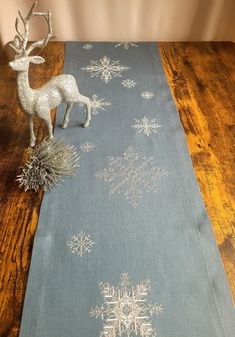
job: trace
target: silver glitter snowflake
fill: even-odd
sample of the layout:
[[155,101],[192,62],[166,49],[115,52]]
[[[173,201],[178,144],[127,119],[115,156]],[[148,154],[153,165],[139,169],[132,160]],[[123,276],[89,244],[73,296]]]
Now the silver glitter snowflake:
[[157,335],[150,318],[155,314],[157,315],[163,312],[163,306],[161,305],[148,303],[148,299],[151,288],[151,280],[146,280],[134,286],[130,283],[128,273],[123,273],[121,276],[121,283],[117,286],[112,286],[108,283],[100,282],[100,292],[104,299],[104,304],[100,307],[92,308],[90,312],[91,316],[97,318],[101,318],[104,322],[102,331],[100,333],[100,337],[112,337],[123,336],[130,337],[134,335],[142,337],[153,337]]
[[162,126],[157,123],[156,124],[156,119],[149,119],[145,116],[144,118],[140,120],[136,119],[135,120],[136,123],[133,125],[131,126],[137,130],[137,134],[141,133],[147,136],[148,136],[154,133],[157,133],[159,128]]
[[84,142],[86,143],[82,143],[80,146],[80,149],[84,152],[88,153],[89,152],[94,151],[95,147],[94,143],[90,142]]
[[121,83],[124,87],[129,88],[135,87],[137,83],[133,80],[129,79],[126,79],[121,82]]
[[138,47],[138,45],[132,42],[120,42],[116,44],[115,47],[122,47],[122,48],[127,50],[128,49],[130,48],[128,47]]
[[93,48],[92,44],[87,44],[89,43],[85,44],[81,47],[85,50],[89,50]]
[[97,95],[92,95],[91,100],[91,110],[93,115],[95,115],[99,113],[99,111],[104,111],[106,107],[111,105],[111,103],[105,100],[105,98],[98,97]]
[[122,72],[129,69],[129,67],[122,65],[121,65],[119,60],[113,60],[115,61],[110,60],[107,56],[103,56],[100,60],[96,61],[91,60],[89,65],[80,69],[84,71],[91,73],[91,77],[98,77],[104,81],[106,83],[107,83],[114,77],[120,77],[122,76]]
[[[106,98],[99,97],[99,96],[95,94],[93,95],[92,96],[90,100],[91,102],[91,111],[92,115],[96,115],[100,112],[98,111],[105,111],[107,106],[110,106],[111,104],[110,102],[106,101]],[[79,103],[79,106],[83,106],[83,103]]]
[[143,92],[142,91],[141,95],[144,99],[149,100],[153,98],[154,96],[155,95],[151,92],[147,91]]
[[80,233],[73,236],[70,242],[67,243],[67,245],[70,249],[73,254],[76,254],[80,256],[81,257],[83,257],[85,254],[90,252],[92,247],[95,243],[91,238],[91,236],[81,231]]
[[115,157],[108,157],[108,166],[95,174],[98,179],[108,184],[109,188],[109,193],[112,194],[116,193],[124,196],[129,203],[135,208],[138,206],[140,201],[146,193],[157,193],[158,191],[157,183],[162,177],[167,175],[167,170],[162,170],[158,167],[154,165],[154,158],[152,157],[146,158],[145,156],[141,156],[130,146],[121,156]]

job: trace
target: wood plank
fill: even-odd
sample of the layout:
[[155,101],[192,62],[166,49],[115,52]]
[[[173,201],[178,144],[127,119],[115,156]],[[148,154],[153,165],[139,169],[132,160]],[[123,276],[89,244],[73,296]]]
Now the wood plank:
[[188,145],[201,191],[213,228],[216,240],[219,247],[234,301],[235,301],[235,236],[234,219],[235,211],[234,194],[235,190],[234,167],[235,158],[234,145],[235,127],[234,122],[235,100],[235,44],[231,43],[159,43],[160,51],[165,72],[173,94],[184,128]]
[[[0,231],[0,337],[13,337],[18,336],[27,279],[31,255],[34,236],[36,229],[43,193],[28,192],[26,193],[19,189],[15,179],[21,165],[25,162],[28,152],[25,148],[29,143],[29,134],[26,122],[25,114],[19,109],[16,97],[16,76],[15,72],[11,70],[7,62],[6,49],[0,56],[0,158]],[[51,43],[43,50],[38,53],[47,60],[45,64],[34,66],[33,64],[30,69],[30,81],[33,88],[39,87],[48,81],[51,76],[56,75],[62,72],[64,59],[64,43]],[[37,120],[35,124],[37,139],[40,140],[46,135],[46,127],[42,121]],[[55,112],[53,110],[52,115],[54,121]]]
[[[228,43],[160,43],[160,50],[167,77],[179,111],[186,135],[195,170],[214,230],[230,283],[232,292],[235,299],[235,240],[233,223],[234,219],[233,176],[234,142],[233,135],[233,116],[235,104],[234,90],[235,68],[235,45]],[[6,57],[3,52],[0,56],[0,169],[0,219],[1,223],[0,232],[0,335],[4,337],[14,337],[18,336],[23,303],[34,236],[36,229],[42,197],[42,193],[20,191],[15,181],[19,166],[23,164],[27,156],[27,152],[24,147],[28,144],[29,134],[27,130],[25,117],[18,107],[15,88],[15,74],[7,65]],[[34,88],[43,84],[53,75],[59,74],[62,70],[64,59],[64,44],[59,42],[50,44],[39,54],[46,58],[46,64],[32,67],[30,74],[30,80]],[[37,138],[42,139],[46,132],[42,121],[37,121]]]

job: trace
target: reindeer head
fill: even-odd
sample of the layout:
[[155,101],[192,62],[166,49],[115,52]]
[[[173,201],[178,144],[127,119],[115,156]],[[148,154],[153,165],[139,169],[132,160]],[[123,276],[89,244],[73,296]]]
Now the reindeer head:
[[[28,14],[24,19],[22,14],[18,11],[19,16],[16,17],[15,28],[17,33],[12,43],[10,43],[11,48],[15,51],[16,55],[14,60],[8,63],[11,68],[16,71],[25,71],[29,68],[29,63],[33,63],[38,64],[45,62],[45,59],[39,56],[28,56],[36,47],[41,48],[45,47],[50,40],[55,38],[55,36],[52,36],[51,15],[51,11],[45,12],[36,12],[35,8],[37,5],[37,1],[35,1]],[[27,46],[29,35],[29,25],[30,19],[35,16],[43,16],[48,24],[48,32],[47,37],[38,41],[34,42],[27,48]],[[19,17],[23,24],[24,28],[24,32],[22,34],[19,29]]]
[[29,63],[40,64],[45,62],[45,60],[43,57],[39,56],[22,56],[14,58],[14,61],[9,62],[10,67],[14,70],[19,72],[22,71],[27,71],[28,67],[29,67]]

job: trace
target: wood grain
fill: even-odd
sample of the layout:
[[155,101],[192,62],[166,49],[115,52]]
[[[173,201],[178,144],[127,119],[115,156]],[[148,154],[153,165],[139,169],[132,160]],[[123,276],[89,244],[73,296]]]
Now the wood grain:
[[[38,219],[43,193],[28,192],[26,193],[19,189],[15,179],[20,166],[24,163],[28,153],[25,148],[29,143],[29,134],[24,113],[20,111],[16,98],[16,74],[9,68],[6,55],[7,50],[4,50],[0,57],[0,102],[0,196],[0,261],[1,265],[0,270],[0,337],[13,337],[18,336],[27,279],[32,249],[33,241]],[[48,81],[52,75],[56,75],[62,72],[64,57],[64,43],[50,43],[45,49],[38,53],[46,59],[46,63],[35,66],[31,66],[30,73],[30,78],[31,86],[35,88],[40,86]],[[36,133],[38,141],[46,135],[46,127],[42,121],[36,120]],[[52,118],[54,121],[55,111],[52,111]]]
[[235,301],[235,205],[234,200],[235,184],[234,171],[235,153],[234,149],[235,133],[234,115],[235,109],[235,44],[231,43],[159,43],[160,51],[165,72],[175,100],[185,132],[194,167],[201,191],[213,228],[216,240],[219,247],[234,301]]
[[[214,231],[231,287],[232,293],[235,300],[235,259],[234,210],[234,192],[233,166],[234,155],[233,146],[234,142],[235,78],[235,45],[228,43],[161,43],[159,46],[164,68],[184,127],[195,170]],[[25,117],[18,107],[15,88],[15,73],[9,69],[6,59],[6,49],[0,56],[0,182],[0,259],[1,263],[0,274],[0,337],[14,337],[18,336],[32,247],[43,193],[22,192],[15,181],[19,166],[23,164],[27,156],[27,152],[24,147],[28,144],[29,135],[25,122]],[[30,80],[33,87],[37,87],[44,83],[53,75],[59,74],[62,70],[64,59],[64,44],[59,42],[50,44],[39,54],[46,58],[46,64],[39,66],[32,67],[30,74]],[[38,129],[44,122],[37,122],[37,138],[42,138],[45,133],[45,128]],[[55,112],[51,115],[54,119]]]

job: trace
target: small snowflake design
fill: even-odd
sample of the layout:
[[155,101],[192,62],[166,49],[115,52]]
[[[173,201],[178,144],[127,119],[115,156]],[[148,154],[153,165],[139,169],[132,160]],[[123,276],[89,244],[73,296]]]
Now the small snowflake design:
[[87,141],[87,142],[81,144],[80,147],[81,151],[86,152],[84,153],[88,153],[94,151],[95,147],[94,143],[90,142]]
[[155,161],[153,157],[148,157],[140,155],[132,146],[129,146],[124,153],[116,157],[110,156],[108,158],[108,165],[104,168],[96,172],[95,176],[100,180],[108,185],[109,194],[117,194],[123,196],[133,208],[137,208],[140,202],[147,193],[158,193],[158,188],[157,184],[163,177],[168,175],[167,171],[156,166],[155,165]]
[[106,83],[110,82],[114,77],[122,77],[122,72],[127,70],[130,68],[129,67],[122,65],[121,65],[119,60],[112,60],[108,58],[110,57],[104,56],[102,58],[97,61],[92,60],[90,61],[90,65],[80,68],[84,71],[91,73],[91,77],[97,77],[104,81]]
[[[92,115],[96,115],[100,112],[98,111],[104,111],[107,109],[105,108],[111,105],[111,103],[105,100],[107,99],[105,98],[97,96],[99,95],[93,94],[90,100],[91,104],[91,111]],[[79,106],[83,106],[84,104],[80,102],[79,105]]]
[[129,89],[135,87],[137,83],[133,80],[129,79],[126,79],[121,82],[121,84],[124,85],[122,86],[127,88]]
[[120,42],[116,44],[115,47],[115,48],[120,47],[121,47],[126,50],[127,50],[131,47],[138,47],[138,45],[132,42]]
[[92,44],[86,43],[88,44],[85,44],[81,47],[85,50],[89,50],[93,48]]
[[156,119],[148,119],[146,116],[140,120],[136,119],[135,120],[135,124],[131,126],[137,130],[137,132],[135,133],[139,134],[141,133],[147,136],[151,136],[150,135],[158,132],[158,129],[162,126],[157,123],[156,124]]
[[144,91],[146,92],[142,92],[141,95],[144,99],[149,100],[153,98],[154,96],[154,94],[153,93],[149,91]]
[[70,242],[68,242],[67,246],[68,246],[73,254],[77,254],[78,256],[82,257],[86,254],[90,252],[92,247],[95,243],[91,238],[91,236],[81,231],[80,233],[73,236]]
[[136,285],[132,285],[129,279],[129,275],[127,273],[123,273],[120,278],[120,282],[118,286],[113,286],[106,282],[100,282],[100,292],[103,297],[104,304],[100,307],[97,306],[91,309],[90,313],[91,317],[100,318],[104,321],[102,330],[100,333],[100,337],[117,337],[121,336],[132,337],[133,335],[143,337],[154,337],[158,335],[152,323],[151,316],[158,315],[163,312],[163,306],[156,303],[149,303],[148,298],[151,291],[151,280],[145,280]]
[[96,96],[98,95],[93,95],[91,98],[91,110],[93,115],[95,115],[99,113],[99,111],[106,110],[106,107],[111,105],[111,103],[105,100],[107,99]]

